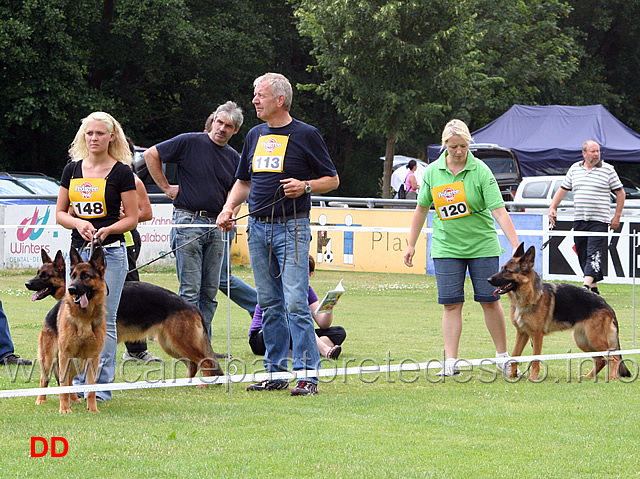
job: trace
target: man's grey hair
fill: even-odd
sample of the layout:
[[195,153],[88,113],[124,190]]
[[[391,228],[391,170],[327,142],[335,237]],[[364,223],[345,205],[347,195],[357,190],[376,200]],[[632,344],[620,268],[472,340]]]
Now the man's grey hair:
[[283,95],[285,99],[283,107],[288,111],[290,111],[293,98],[293,92],[292,87],[288,79],[283,74],[269,72],[255,79],[253,85],[255,89],[262,82],[266,81],[271,85],[274,98]]
[[216,110],[213,115],[213,119],[216,119],[220,113],[225,113],[230,121],[235,125],[236,129],[239,129],[242,125],[244,120],[242,110],[235,102],[231,101],[227,101],[227,102],[219,106]]

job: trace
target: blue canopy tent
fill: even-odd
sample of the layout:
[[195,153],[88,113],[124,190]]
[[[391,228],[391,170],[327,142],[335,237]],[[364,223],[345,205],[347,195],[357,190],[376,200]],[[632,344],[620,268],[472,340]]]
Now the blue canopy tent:
[[[594,140],[599,143],[603,151],[602,157],[605,161],[628,162],[640,162],[640,135],[619,121],[603,105],[575,106],[528,106],[516,104],[497,119],[472,133],[473,140],[478,143],[494,143],[514,150],[518,156],[523,176],[534,176],[544,169],[568,168],[571,164],[582,159],[582,146],[585,140]],[[430,145],[428,149],[429,162],[435,160],[440,152],[440,145]]]

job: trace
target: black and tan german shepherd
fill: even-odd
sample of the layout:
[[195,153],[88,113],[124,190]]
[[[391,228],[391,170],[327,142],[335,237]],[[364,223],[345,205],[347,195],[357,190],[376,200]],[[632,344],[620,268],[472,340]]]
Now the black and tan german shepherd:
[[[562,283],[544,283],[534,270],[535,250],[533,246],[524,253],[524,243],[521,243],[511,259],[504,265],[500,271],[488,279],[489,283],[498,288],[494,294],[508,294],[511,301],[510,318],[517,331],[515,344],[512,356],[520,356],[530,337],[533,344],[533,355],[540,355],[542,351],[543,336],[556,331],[572,330],[574,339],[579,348],[586,352],[594,352],[620,350],[617,319],[614,311],[601,296],[578,286]],[[612,356],[607,358],[611,363],[609,379],[615,379],[618,375],[630,378],[630,373],[620,356]],[[604,357],[594,357],[595,367],[585,377],[594,377],[606,364]],[[531,367],[530,381],[538,379],[540,365],[538,361],[533,361]],[[514,361],[511,365],[511,378],[516,376],[517,365]]]
[[[38,338],[38,357],[41,370],[40,388],[47,387],[52,367],[61,386],[71,386],[73,377],[86,370],[86,384],[95,384],[99,362],[99,357],[104,345],[106,334],[106,305],[107,288],[104,280],[105,266],[103,250],[99,248],[94,251],[89,262],[83,262],[76,249],[72,247],[70,251],[70,283],[64,298],[60,301],[56,317],[56,334],[45,324]],[[60,413],[71,413],[70,402],[80,402],[78,396],[74,393],[60,394]],[[87,406],[89,412],[98,412],[95,391],[87,394]],[[35,404],[42,404],[47,400],[44,395],[39,395]]]
[[[188,377],[194,377],[200,367],[204,376],[216,376],[224,374],[217,359],[227,355],[215,353],[211,346],[201,313],[198,309],[170,290],[145,282],[130,281],[124,284],[116,319],[118,342],[133,342],[149,337],[155,337],[160,345],[167,354],[184,362],[188,368]],[[41,254],[43,263],[35,277],[25,283],[28,290],[33,291],[32,302],[50,296],[59,299],[64,295],[66,267],[62,252],[58,251],[53,261],[46,252],[42,250]],[[60,300],[46,316],[42,332],[56,338],[59,330],[57,319],[62,300]]]

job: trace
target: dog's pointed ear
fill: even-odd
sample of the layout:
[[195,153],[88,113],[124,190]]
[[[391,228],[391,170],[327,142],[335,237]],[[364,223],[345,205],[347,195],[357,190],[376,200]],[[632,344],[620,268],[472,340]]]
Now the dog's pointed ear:
[[512,255],[515,257],[522,257],[524,254],[524,242],[522,242],[516,250],[514,254]]
[[521,259],[521,264],[526,264],[529,268],[533,268],[533,267],[535,263],[535,247],[531,246],[524,255]]
[[99,271],[103,277],[106,269],[104,253],[103,248],[97,246],[94,250],[89,262],[95,269]]
[[56,271],[61,271],[64,273],[66,269],[66,264],[61,250],[58,250],[55,257],[54,262],[54,267]]
[[47,252],[43,249],[41,249],[41,256],[43,264],[49,263],[52,262],[52,261]]
[[70,257],[69,255],[70,261],[70,266],[72,270],[78,263],[79,263],[83,261],[80,255],[76,249],[73,245],[70,249]]

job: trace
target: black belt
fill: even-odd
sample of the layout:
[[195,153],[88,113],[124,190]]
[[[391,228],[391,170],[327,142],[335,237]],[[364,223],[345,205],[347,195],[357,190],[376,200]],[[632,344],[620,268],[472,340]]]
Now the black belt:
[[309,211],[303,211],[305,212],[300,212],[295,215],[275,216],[263,216],[261,217],[255,216],[254,219],[259,222],[264,223],[285,223],[290,220],[297,219],[309,218]]
[[183,208],[175,208],[178,210],[182,211],[198,216],[210,218],[216,218],[219,214],[216,212],[205,210],[199,210],[195,211]]

